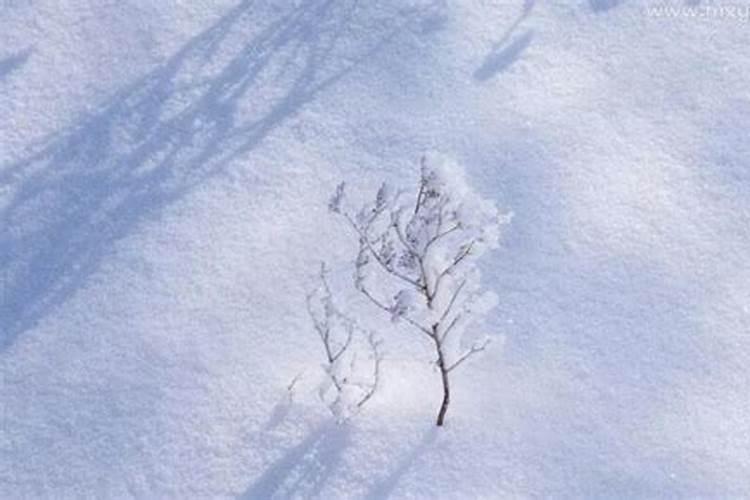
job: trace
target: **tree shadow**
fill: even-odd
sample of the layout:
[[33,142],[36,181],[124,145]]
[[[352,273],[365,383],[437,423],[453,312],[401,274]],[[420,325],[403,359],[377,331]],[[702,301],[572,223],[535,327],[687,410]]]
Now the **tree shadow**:
[[313,498],[320,494],[326,480],[339,463],[342,453],[349,441],[350,429],[346,424],[338,424],[329,420],[312,431],[297,445],[285,452],[281,457],[268,467],[262,475],[252,483],[248,489],[237,498],[247,500],[300,497]]
[[[80,288],[87,278],[96,271],[113,243],[129,234],[140,222],[157,217],[159,211],[211,177],[223,172],[233,160],[253,150],[266,136],[384,46],[404,26],[404,14],[381,20],[377,27],[362,33],[353,30],[364,22],[362,4],[358,1],[310,0],[285,11],[269,9],[271,15],[254,1],[246,0],[232,8],[214,24],[188,42],[163,65],[122,90],[66,130],[48,138],[25,158],[0,167],[0,186],[9,186],[0,202],[0,350],[12,344],[15,338]],[[407,22],[422,13],[414,10]],[[256,181],[259,173],[247,172]]]
[[0,80],[4,79],[7,76],[21,67],[26,63],[32,52],[31,48],[21,52],[0,60]]
[[473,75],[476,80],[481,81],[487,80],[506,69],[514,63],[527,48],[533,38],[533,30],[528,30],[523,34],[513,38],[514,34],[522,22],[529,16],[533,9],[536,0],[524,0],[521,12],[512,24],[506,31],[499,41],[495,42],[490,52],[486,55],[484,60],[480,67],[475,71]]

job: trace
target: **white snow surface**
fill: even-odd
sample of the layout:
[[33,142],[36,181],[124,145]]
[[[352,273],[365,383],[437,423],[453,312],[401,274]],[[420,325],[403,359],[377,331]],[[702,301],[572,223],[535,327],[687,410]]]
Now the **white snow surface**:
[[[750,40],[750,21],[727,15],[656,17],[647,11],[657,0],[118,0],[3,0],[0,8],[0,498],[422,498],[750,496]],[[290,402],[285,388],[298,372],[315,373],[323,352],[303,305],[321,258],[347,278],[346,262],[356,253],[356,238],[326,208],[337,182],[347,180],[351,193],[374,193],[381,182],[414,184],[424,150],[437,150],[467,166],[467,181],[513,216],[496,249],[483,259],[483,284],[500,298],[488,325],[492,349],[457,370],[446,428],[433,428],[441,387],[423,339],[381,322],[386,351],[382,388],[356,418],[337,426],[315,395],[316,379],[304,374]],[[719,0],[667,0],[664,5],[694,8],[723,5]],[[365,309],[358,297],[343,294],[342,306]]]

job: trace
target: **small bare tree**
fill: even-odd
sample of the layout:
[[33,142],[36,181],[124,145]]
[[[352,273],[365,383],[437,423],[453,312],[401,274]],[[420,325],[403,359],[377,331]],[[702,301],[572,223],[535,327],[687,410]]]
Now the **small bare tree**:
[[495,293],[481,291],[477,261],[487,250],[497,246],[500,228],[508,217],[501,217],[495,205],[479,196],[467,183],[462,169],[455,162],[436,155],[422,156],[420,181],[411,195],[404,191],[394,191],[384,182],[373,200],[354,212],[347,208],[345,183],[339,185],[329,204],[330,211],[343,216],[359,238],[359,249],[355,262],[354,286],[376,307],[389,315],[394,322],[404,321],[428,340],[434,351],[443,389],[442,401],[437,415],[437,426],[443,426],[451,395],[450,374],[467,360],[487,347],[489,339],[477,336],[471,328],[497,304]]
[[325,264],[321,264],[319,276],[320,280],[319,287],[307,295],[307,308],[315,329],[319,336],[325,353],[325,361],[322,366],[326,378],[319,388],[319,396],[337,420],[343,421],[358,413],[374,394],[378,387],[380,376],[380,367],[382,359],[381,342],[373,332],[366,332],[335,306],[332,293],[328,282]]

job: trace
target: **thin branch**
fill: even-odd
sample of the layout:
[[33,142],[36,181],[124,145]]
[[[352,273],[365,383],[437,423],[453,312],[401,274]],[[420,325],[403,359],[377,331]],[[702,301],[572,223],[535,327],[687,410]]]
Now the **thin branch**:
[[413,216],[416,216],[418,213],[422,203],[422,198],[424,191],[424,182],[423,179],[420,183],[420,188],[418,192],[417,199],[414,211]]
[[314,327],[325,347],[328,360],[330,363],[331,359],[330,351],[328,348],[328,339],[330,331],[330,327],[327,323],[327,321],[323,321],[317,317],[312,306],[312,298],[315,293],[308,293],[306,296],[306,301],[308,312],[313,322]]
[[449,229],[437,234],[430,239],[425,245],[424,254],[426,254],[430,247],[435,243],[444,237],[461,228],[460,222]]
[[437,294],[440,285],[444,277],[450,273],[454,269],[470,254],[476,240],[472,240],[464,249],[462,252],[457,255],[454,259],[438,276],[436,280],[434,294]]
[[287,386],[286,389],[288,393],[290,398],[292,397],[294,389],[295,389],[296,385],[302,377],[304,374],[304,370],[302,370],[295,375]]
[[378,307],[386,312],[391,313],[391,309],[382,302],[373,296],[363,285],[358,288],[361,293],[362,293],[372,302]]
[[[325,320],[318,318],[312,305],[312,299],[316,292],[311,292],[306,295],[306,303],[309,315],[312,318],[314,327],[318,333],[322,341],[329,364],[336,362],[351,344],[353,334],[351,321],[338,311],[332,301],[332,293],[326,278],[326,272],[325,263],[321,263],[319,275],[322,285],[324,295],[321,299],[324,305],[324,310]],[[343,322],[347,334],[345,340],[337,351],[331,344],[331,328],[330,319],[333,315],[337,317]]]
[[[369,239],[369,235],[359,227],[349,214],[344,214],[345,217],[360,236],[360,241],[363,242],[371,254],[386,272],[420,289],[420,284],[413,279],[401,273],[390,267],[383,261],[381,257],[373,247]],[[370,223],[367,226],[369,230]]]
[[[336,402],[340,399],[343,390],[343,386],[345,382],[340,381],[333,370],[325,370],[326,375],[331,381],[336,389],[337,393]],[[329,367],[330,369],[333,365],[329,363]]]
[[414,223],[415,219],[419,213],[420,209],[424,206],[426,195],[425,188],[427,184],[427,180],[424,175],[425,171],[426,163],[426,157],[422,155],[420,162],[420,176],[419,189],[415,206],[412,216],[409,221],[409,225]]
[[[382,354],[379,350],[379,348],[381,341],[375,339],[374,333],[370,333],[368,336],[368,341],[373,353],[373,383],[366,389],[364,395],[357,404],[357,408],[361,408],[374,394],[378,388],[380,381],[380,366],[383,358]],[[361,384],[355,384],[361,387]]]
[[430,308],[434,297],[434,295],[430,290],[428,277],[424,263],[424,255],[417,252],[407,241],[399,225],[397,220],[394,219],[392,225],[400,241],[407,251],[416,259],[420,269],[420,277],[421,281],[419,289],[424,295]]
[[398,219],[395,215],[392,219],[392,227],[394,228],[397,235],[400,241],[407,251],[414,256],[418,258],[418,254],[416,251],[407,240],[400,227],[398,223]]
[[323,286],[327,297],[331,298],[333,295],[330,289],[327,278],[327,273],[328,273],[325,262],[321,262],[319,274]]
[[423,154],[420,161],[420,187],[418,193],[413,216],[416,216],[418,213],[422,203],[422,197],[424,193],[424,189],[426,182],[424,178],[424,168],[426,164],[426,158]]
[[449,314],[462,290],[466,284],[467,280],[465,279],[461,281],[461,282],[454,292],[448,305],[442,314],[440,320],[441,323],[446,319]]
[[453,319],[448,326],[443,332],[440,339],[443,344],[447,338],[448,335],[454,327],[455,327],[462,317],[462,314],[458,313]]
[[435,234],[439,234],[442,230],[443,224],[443,211],[448,201],[446,198],[441,197],[438,203],[437,222],[437,226],[435,230]]
[[446,368],[446,371],[449,372],[456,368],[470,357],[475,354],[484,351],[491,340],[487,339],[479,346],[475,345],[473,346],[456,360],[456,361]]
[[[371,302],[381,309],[390,314],[392,313],[391,309],[382,302],[375,297],[363,286],[359,287],[360,292],[364,294]],[[411,325],[423,333],[432,338],[432,332],[427,328],[405,315],[399,316],[406,321]]]
[[[351,343],[353,335],[352,326],[348,324],[346,329],[347,333],[347,336],[345,341],[335,355],[333,355],[332,362],[337,361],[340,357],[348,348]],[[340,319],[345,320],[344,317]]]

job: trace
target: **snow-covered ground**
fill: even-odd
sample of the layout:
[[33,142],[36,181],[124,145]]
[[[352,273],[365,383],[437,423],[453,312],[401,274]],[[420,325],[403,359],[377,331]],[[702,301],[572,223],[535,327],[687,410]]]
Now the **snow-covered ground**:
[[[0,498],[64,497],[419,498],[750,496],[750,46],[749,4],[704,0],[175,0],[3,0],[0,11]],[[438,150],[461,161],[479,192],[515,214],[498,250],[484,260],[483,280],[501,299],[489,325],[493,349],[456,373],[454,398],[445,429],[432,426],[440,391],[429,349],[382,326],[387,348],[382,389],[357,418],[337,426],[316,397],[313,377],[303,377],[290,404],[285,386],[302,370],[313,374],[323,354],[303,304],[321,258],[342,269],[357,247],[351,235],[326,209],[327,197],[342,178],[361,193],[375,190],[381,179],[414,183],[424,150]],[[654,7],[674,6],[668,16]]]

